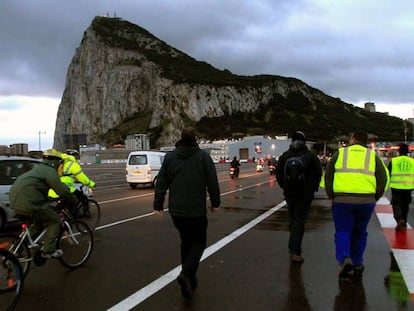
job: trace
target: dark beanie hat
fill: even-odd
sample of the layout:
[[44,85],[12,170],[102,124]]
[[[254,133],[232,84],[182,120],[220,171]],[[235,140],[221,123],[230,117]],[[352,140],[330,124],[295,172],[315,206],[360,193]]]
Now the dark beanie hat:
[[300,140],[301,141],[306,141],[306,138],[304,133],[300,131],[295,131],[292,136],[292,141]]
[[402,155],[407,155],[409,152],[409,148],[407,144],[403,143],[402,143],[400,144],[399,145],[399,154]]

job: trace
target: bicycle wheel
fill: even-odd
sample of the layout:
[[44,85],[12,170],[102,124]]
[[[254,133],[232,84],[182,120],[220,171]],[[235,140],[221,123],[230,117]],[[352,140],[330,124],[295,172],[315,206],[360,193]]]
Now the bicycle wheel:
[[6,311],[13,310],[17,303],[21,295],[23,289],[24,279],[22,268],[18,260],[11,252],[6,249],[0,249],[0,309],[1,311],[6,310]]
[[78,208],[77,206],[78,211],[78,215],[77,219],[79,219],[84,222],[89,226],[91,230],[95,230],[95,229],[99,224],[100,223],[101,211],[100,207],[97,201],[93,199],[88,199],[87,204],[79,203]]
[[91,230],[87,224],[78,220],[70,222],[65,221],[65,225],[61,232],[57,241],[57,248],[63,250],[63,255],[60,257],[58,257],[59,261],[66,267],[73,269],[77,268],[83,265],[89,258],[93,249],[93,235]]
[[33,259],[29,248],[26,242],[21,240],[18,236],[11,234],[0,234],[0,248],[4,248],[11,252],[14,256],[18,258],[20,264],[23,272],[23,275],[26,276],[30,268],[31,261]]

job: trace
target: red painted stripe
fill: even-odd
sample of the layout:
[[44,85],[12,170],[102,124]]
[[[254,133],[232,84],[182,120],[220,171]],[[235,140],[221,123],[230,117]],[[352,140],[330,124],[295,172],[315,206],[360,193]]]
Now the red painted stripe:
[[409,228],[406,229],[396,233],[395,228],[383,228],[384,233],[391,247],[391,248],[402,249],[414,249],[414,230]]
[[376,213],[393,213],[392,206],[390,205],[376,205],[375,209]]

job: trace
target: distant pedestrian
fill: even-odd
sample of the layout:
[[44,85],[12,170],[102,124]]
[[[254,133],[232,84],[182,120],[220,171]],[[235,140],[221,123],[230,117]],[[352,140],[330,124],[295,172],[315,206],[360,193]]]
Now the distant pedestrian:
[[288,206],[289,218],[289,225],[290,235],[288,245],[291,261],[299,263],[304,261],[302,254],[302,247],[301,247],[305,229],[305,222],[314,197],[314,193],[318,191],[322,173],[320,161],[316,155],[307,148],[305,136],[303,132],[297,131],[292,136],[292,141],[288,150],[280,156],[276,168],[276,178],[283,191]]
[[176,144],[176,150],[166,153],[155,188],[154,208],[156,215],[162,215],[165,196],[169,188],[169,197],[168,208],[175,226],[179,232],[181,240],[181,259],[182,269],[177,279],[183,296],[189,300],[192,296],[193,291],[197,286],[197,280],[196,275],[201,257],[206,246],[207,226],[208,222],[206,205],[207,191],[210,197],[211,205],[211,211],[215,212],[220,206],[220,192],[215,165],[207,152],[200,149],[196,141],[194,128],[189,127],[182,130],[181,139]]
[[399,156],[392,158],[388,166],[391,178],[390,184],[392,195],[392,201],[391,199],[394,217],[397,223],[395,230],[398,232],[405,228],[406,228],[409,209],[409,205],[412,199],[411,194],[414,188],[414,159],[408,156],[409,152],[408,144],[403,143],[399,145]]
[[367,148],[368,136],[366,132],[358,130],[351,135],[350,144],[346,147],[339,149],[328,163],[325,173],[325,187],[328,198],[332,200],[332,211],[335,229],[336,258],[340,265],[339,280],[349,279],[352,275],[361,277],[364,269],[363,256],[367,242],[367,227],[376,203],[387,189],[389,181],[388,171],[383,161],[376,155],[375,151]]

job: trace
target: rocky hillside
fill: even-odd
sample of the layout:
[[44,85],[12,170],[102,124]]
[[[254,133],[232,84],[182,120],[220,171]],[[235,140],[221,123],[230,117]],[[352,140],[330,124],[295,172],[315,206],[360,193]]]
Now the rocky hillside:
[[299,129],[305,131],[311,140],[336,140],[357,128],[366,130],[380,140],[395,141],[403,140],[404,125],[401,119],[378,113],[371,113],[327,95],[297,79],[277,76],[237,76],[226,70],[219,70],[204,62],[200,62],[160,40],[139,26],[118,18],[96,17],[86,31],[68,69],[65,89],[58,111],[54,141],[54,148],[65,149],[64,134],[86,134],[88,143],[98,143],[110,145],[123,142],[126,135],[136,133],[150,133],[153,147],[175,144],[184,125],[193,125],[205,139],[228,138],[253,134],[276,135]]

